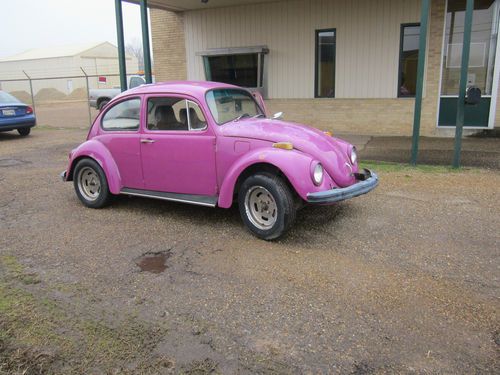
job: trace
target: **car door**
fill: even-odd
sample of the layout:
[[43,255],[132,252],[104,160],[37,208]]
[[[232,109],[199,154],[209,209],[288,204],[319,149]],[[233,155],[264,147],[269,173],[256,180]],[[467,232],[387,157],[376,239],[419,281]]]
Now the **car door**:
[[210,196],[215,196],[217,192],[215,156],[215,135],[207,124],[206,117],[198,104],[185,96],[149,96],[146,100],[143,130],[141,136],[141,150],[142,166],[145,189],[155,191]]
[[113,104],[106,109],[101,119],[99,135],[95,139],[103,143],[110,152],[118,169],[123,187],[142,189],[144,188],[141,162],[140,155],[140,129],[141,97],[132,97]]

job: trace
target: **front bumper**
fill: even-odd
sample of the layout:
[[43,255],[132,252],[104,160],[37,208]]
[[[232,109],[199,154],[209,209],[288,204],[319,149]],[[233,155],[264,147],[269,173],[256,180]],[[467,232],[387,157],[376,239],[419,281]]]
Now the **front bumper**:
[[375,172],[365,169],[363,174],[358,174],[361,178],[359,182],[347,187],[312,193],[307,193],[307,199],[308,203],[317,204],[327,204],[349,199],[368,193],[378,185],[379,180],[377,175]]

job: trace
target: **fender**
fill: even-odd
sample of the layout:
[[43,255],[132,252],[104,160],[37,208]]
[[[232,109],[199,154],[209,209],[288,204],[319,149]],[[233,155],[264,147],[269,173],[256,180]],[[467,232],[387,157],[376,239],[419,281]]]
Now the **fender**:
[[249,151],[234,162],[227,172],[225,177],[221,185],[218,201],[218,206],[224,208],[229,208],[233,202],[234,190],[238,178],[244,170],[254,164],[266,163],[272,165],[280,170],[287,178],[295,190],[302,199],[307,200],[307,193],[326,190],[331,188],[332,181],[325,171],[325,178],[320,186],[315,186],[312,181],[310,173],[311,164],[314,160],[312,157],[297,150],[286,150],[270,147],[266,147]]
[[100,142],[96,140],[87,140],[71,152],[69,164],[67,171],[67,180],[69,181],[72,177],[73,169],[75,165],[74,161],[82,157],[88,157],[94,159],[102,168],[106,176],[110,192],[114,194],[119,194],[122,187],[121,178],[118,168],[109,150]]

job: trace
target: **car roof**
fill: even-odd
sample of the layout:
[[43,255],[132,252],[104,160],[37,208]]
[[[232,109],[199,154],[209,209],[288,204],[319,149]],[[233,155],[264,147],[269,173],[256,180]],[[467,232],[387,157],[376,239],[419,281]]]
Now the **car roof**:
[[187,94],[202,99],[207,91],[218,88],[221,89],[227,88],[228,89],[245,89],[237,86],[223,83],[207,81],[168,81],[152,84],[145,84],[126,91],[118,96],[122,96],[134,94],[143,94],[166,93]]

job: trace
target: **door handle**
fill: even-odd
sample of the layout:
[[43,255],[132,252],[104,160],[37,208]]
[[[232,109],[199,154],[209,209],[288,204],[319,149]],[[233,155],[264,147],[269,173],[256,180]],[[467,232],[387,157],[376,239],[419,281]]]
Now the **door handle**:
[[139,141],[142,143],[155,143],[155,140],[147,138],[143,138]]

